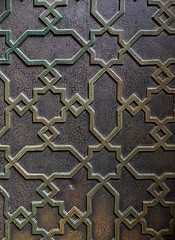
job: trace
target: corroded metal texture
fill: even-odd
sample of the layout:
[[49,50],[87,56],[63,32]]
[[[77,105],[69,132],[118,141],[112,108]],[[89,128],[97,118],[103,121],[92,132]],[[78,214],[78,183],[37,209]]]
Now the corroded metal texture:
[[9,240],[175,240],[175,104],[175,0],[0,0],[0,172],[0,239]]

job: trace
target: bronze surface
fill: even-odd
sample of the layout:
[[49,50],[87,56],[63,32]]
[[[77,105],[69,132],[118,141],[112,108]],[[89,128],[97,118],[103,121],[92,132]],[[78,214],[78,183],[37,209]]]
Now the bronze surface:
[[175,240],[175,0],[0,0],[0,200],[0,240]]

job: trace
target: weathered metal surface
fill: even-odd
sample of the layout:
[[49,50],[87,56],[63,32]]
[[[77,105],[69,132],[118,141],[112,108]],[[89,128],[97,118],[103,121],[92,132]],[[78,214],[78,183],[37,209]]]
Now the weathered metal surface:
[[145,240],[175,240],[175,207],[175,107],[174,103],[175,89],[175,1],[170,0],[40,0],[0,0],[0,176],[0,239],[7,240]]

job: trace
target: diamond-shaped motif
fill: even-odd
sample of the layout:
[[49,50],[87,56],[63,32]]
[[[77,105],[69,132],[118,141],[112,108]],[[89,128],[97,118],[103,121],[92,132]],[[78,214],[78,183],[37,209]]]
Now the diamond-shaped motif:
[[80,219],[75,213],[71,218],[74,222],[78,222],[79,218]]
[[166,22],[169,18],[169,17],[165,12],[160,15],[160,19],[164,22]]
[[152,77],[160,84],[163,82],[164,84],[165,82],[168,83],[174,78],[174,75],[169,71],[165,71],[160,68],[159,68],[153,73]]
[[134,215],[132,213],[128,215],[126,219],[131,225],[135,220],[136,219]]
[[21,223],[26,219],[24,215],[23,214],[22,212],[16,219]]
[[158,135],[161,139],[165,136],[166,136],[166,134],[161,128],[157,133]]
[[52,82],[55,76],[50,72],[45,76],[49,82]]
[[18,228],[21,229],[27,224],[30,219],[31,218],[28,218],[30,214],[23,206],[20,206],[13,214],[12,216],[14,217],[14,216],[16,217],[13,221]]
[[50,130],[47,130],[45,134],[49,139],[53,134]]
[[134,100],[130,105],[133,110],[137,107],[138,107],[138,105]]
[[159,194],[163,191],[165,191],[159,186],[154,190]]
[[73,105],[77,110],[82,106],[80,102],[78,101],[76,101]]
[[46,68],[39,76],[39,77],[47,86],[48,82],[49,84],[53,83],[51,84],[56,84],[59,79],[60,79],[61,75],[54,69],[50,70]]
[[55,17],[51,12],[46,18],[51,22],[55,19]]
[[161,81],[165,81],[165,80],[168,76],[162,71],[158,76],[161,80]]
[[132,207],[128,207],[128,209],[126,209],[124,213],[125,213],[125,216],[124,223],[130,228],[136,225],[138,221],[138,219],[139,213]]
[[23,101],[22,99],[18,105],[17,105],[21,111],[25,108],[26,105]]
[[49,186],[45,186],[47,187],[43,190],[47,195],[51,194],[52,190],[52,188],[51,190]]

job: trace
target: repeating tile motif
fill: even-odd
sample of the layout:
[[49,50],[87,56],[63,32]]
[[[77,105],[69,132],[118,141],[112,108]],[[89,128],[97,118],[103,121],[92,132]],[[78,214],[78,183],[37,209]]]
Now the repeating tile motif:
[[0,0],[0,172],[0,239],[5,240],[147,240],[175,240],[175,86],[175,0]]

